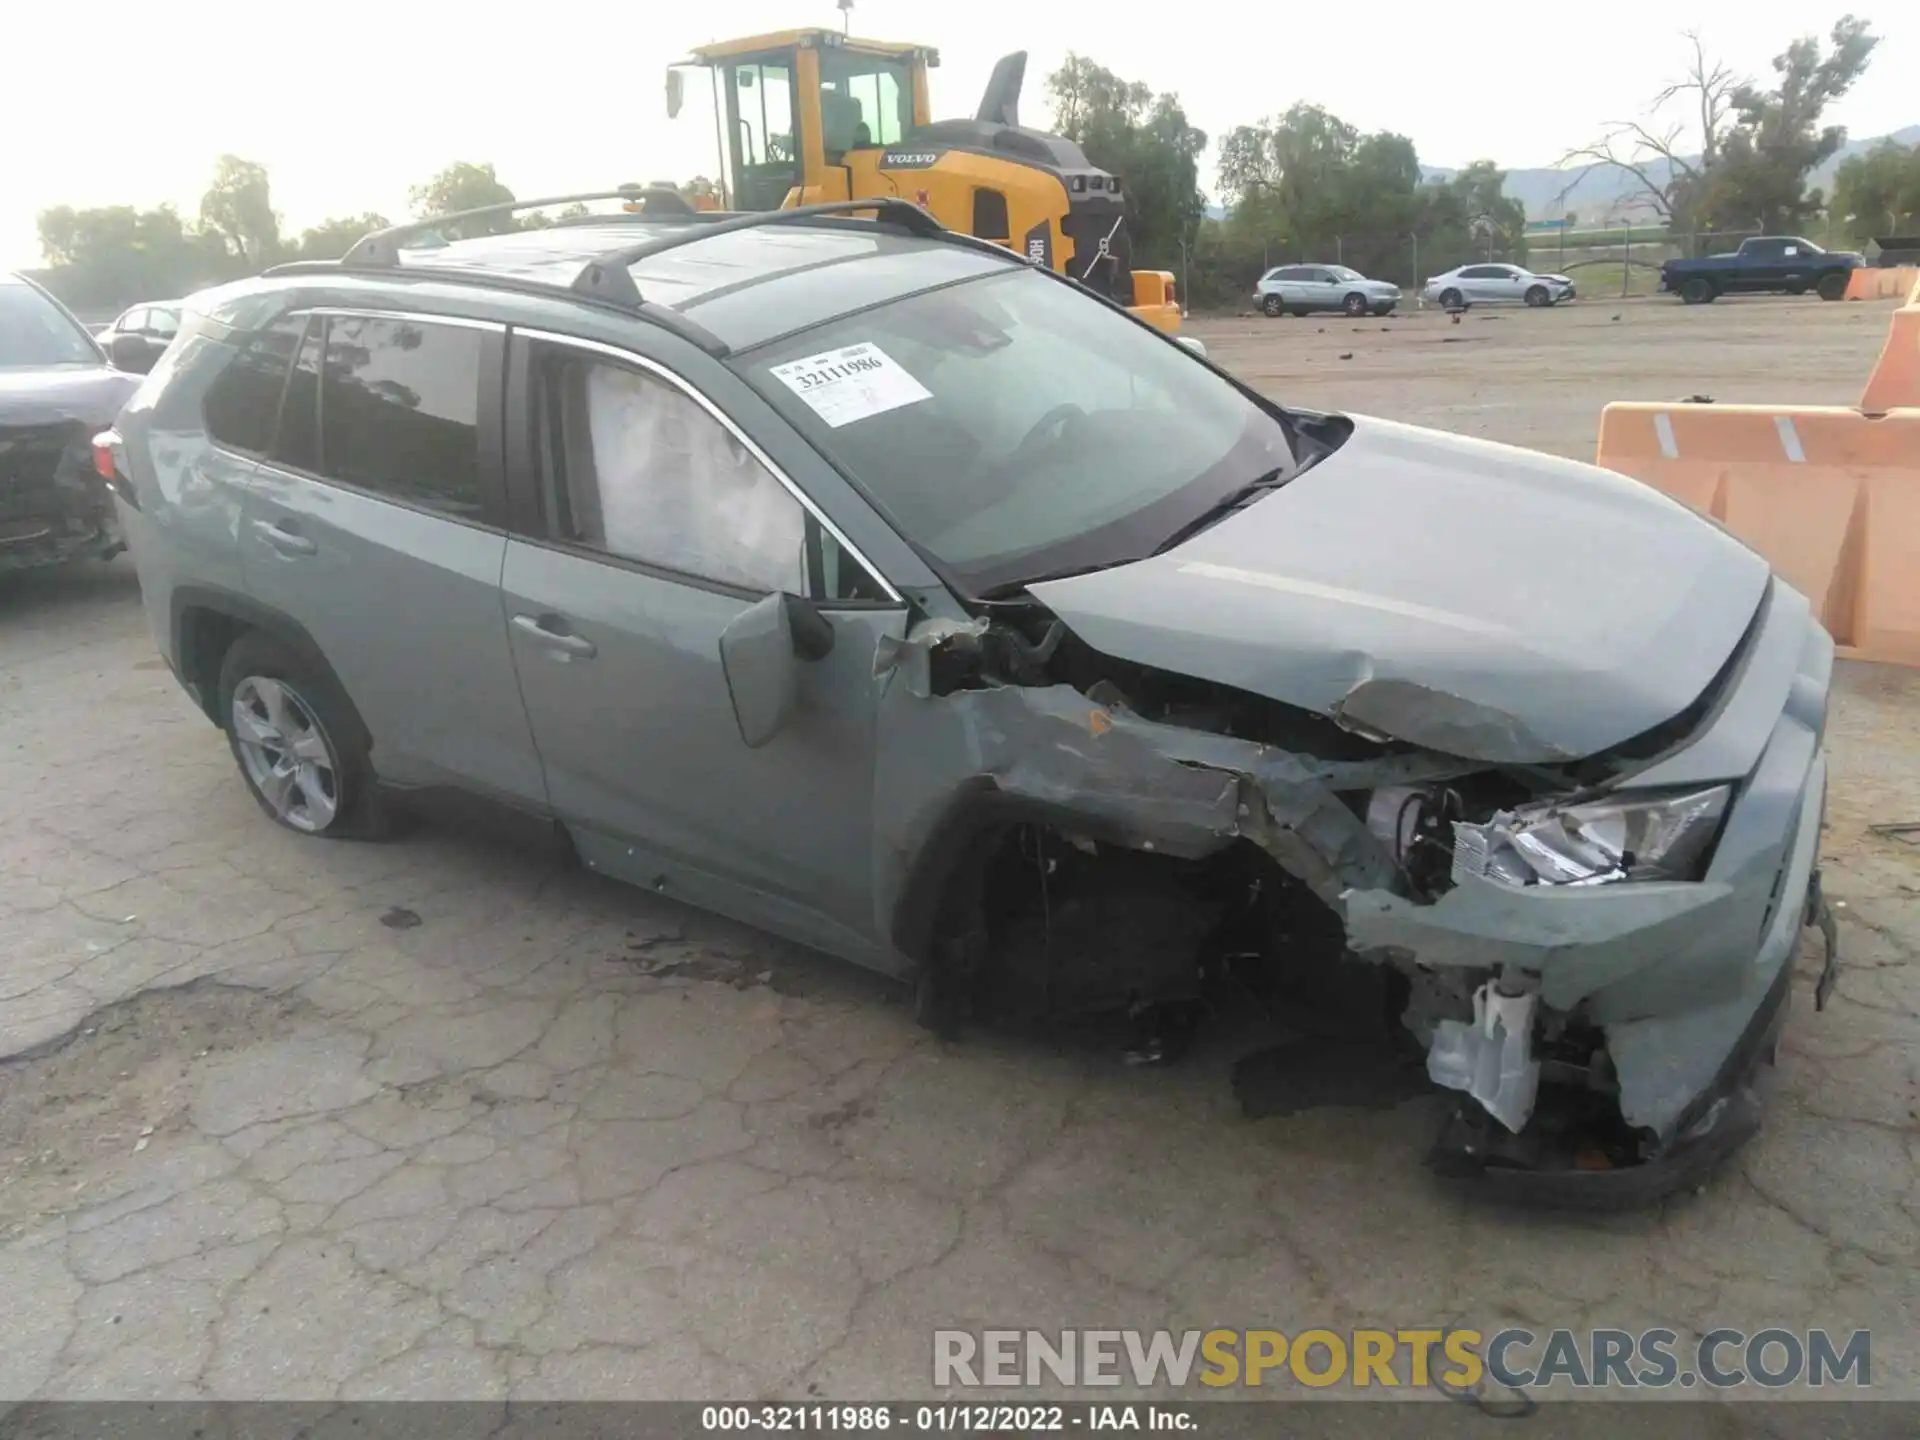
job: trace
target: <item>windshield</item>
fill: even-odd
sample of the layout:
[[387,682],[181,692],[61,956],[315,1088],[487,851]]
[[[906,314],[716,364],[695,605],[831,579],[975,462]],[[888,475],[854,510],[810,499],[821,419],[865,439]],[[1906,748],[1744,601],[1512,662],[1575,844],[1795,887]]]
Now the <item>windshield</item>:
[[737,361],[754,384],[857,483],[899,529],[977,595],[1054,574],[1139,559],[1229,493],[1265,474],[1291,475],[1297,467],[1286,423],[1181,349],[1066,283],[1024,268],[899,299],[762,348]]
[[0,283],[0,368],[34,368],[64,366],[100,366],[101,356],[89,337],[62,310],[29,284]]

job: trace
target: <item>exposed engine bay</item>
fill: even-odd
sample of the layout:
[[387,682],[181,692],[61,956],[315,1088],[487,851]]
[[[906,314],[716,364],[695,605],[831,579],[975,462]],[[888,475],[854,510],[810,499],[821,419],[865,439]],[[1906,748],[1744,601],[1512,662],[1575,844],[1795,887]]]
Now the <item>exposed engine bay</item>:
[[[1485,893],[1499,905],[1548,893],[1622,891],[1621,933],[1596,942],[1659,946],[1675,890],[1697,891],[1736,788],[1722,783],[1640,795],[1613,784],[1689,740],[1722,700],[1743,650],[1686,713],[1601,755],[1567,763],[1486,763],[1437,752],[1252,694],[1101,655],[1035,603],[1013,602],[971,625],[929,627],[879,656],[924,700],[978,709],[969,730],[998,796],[1025,795],[972,837],[943,883],[919,982],[922,1020],[949,1034],[966,1022],[1123,1016],[1128,1063],[1175,1061],[1209,1013],[1254,1007],[1292,1033],[1369,1035],[1380,1063],[1461,1095],[1431,1159],[1444,1172],[1554,1178],[1643,1168],[1713,1131],[1730,1145],[1750,1133],[1758,1107],[1745,1098],[1748,1064],[1713,1099],[1705,1123],[1693,1093],[1645,1101],[1646,1084],[1625,1093],[1610,1039],[1611,991],[1656,954],[1594,970],[1573,988],[1557,981],[1556,953],[1580,948],[1584,919],[1531,938],[1497,934],[1498,912],[1470,908]],[[1467,944],[1409,945],[1407,930],[1465,899]],[[1817,877],[1808,890],[1807,919],[1818,905]]]

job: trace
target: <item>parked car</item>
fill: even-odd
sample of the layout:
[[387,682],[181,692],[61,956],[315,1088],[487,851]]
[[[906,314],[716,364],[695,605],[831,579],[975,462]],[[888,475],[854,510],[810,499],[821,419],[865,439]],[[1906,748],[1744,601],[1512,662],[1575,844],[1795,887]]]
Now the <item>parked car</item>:
[[178,333],[180,321],[180,302],[148,302],[129,308],[95,336],[109,353],[117,367],[137,373],[145,373],[151,369]]
[[1400,288],[1390,282],[1370,279],[1350,268],[1339,265],[1306,264],[1275,267],[1262,276],[1253,295],[1256,302],[1267,316],[1302,315],[1317,311],[1339,311],[1353,316],[1390,314],[1402,299]]
[[0,273],[0,571],[48,565],[91,556],[107,558],[122,548],[107,487],[98,472],[91,438],[110,423],[138,384],[138,377],[112,367],[84,326],[51,295],[24,277]]
[[1574,280],[1561,274],[1539,274],[1510,263],[1467,264],[1426,280],[1421,298],[1450,310],[1464,310],[1476,304],[1523,304],[1532,307],[1552,306],[1577,297]]
[[1822,915],[1817,877],[1832,644],[1803,599],[1731,535],[1644,485],[1584,464],[1372,418],[1287,408],[1063,278],[900,203],[866,200],[724,219],[636,217],[403,250],[405,230],[364,239],[341,263],[300,263],[193,298],[176,342],[104,440],[159,653],[229,744],[245,783],[271,820],[315,838],[380,834],[401,800],[452,787],[562,830],[588,867],[911,981],[924,1020],[1117,1008],[1190,1014],[1208,984],[1271,997],[1366,992],[1368,1016],[1396,1011],[1437,1083],[1463,1091],[1441,1144],[1445,1163],[1521,1193],[1624,1203],[1685,1184],[1754,1130],[1756,1072],[1775,1051],[1802,923]]
[[1851,272],[1865,264],[1864,256],[1856,252],[1830,252],[1799,237],[1750,237],[1733,252],[1692,260],[1671,260],[1663,264],[1659,288],[1690,304],[1709,303],[1722,294],[1749,293],[1781,293],[1798,296],[1812,289],[1825,301],[1839,301],[1845,296]]

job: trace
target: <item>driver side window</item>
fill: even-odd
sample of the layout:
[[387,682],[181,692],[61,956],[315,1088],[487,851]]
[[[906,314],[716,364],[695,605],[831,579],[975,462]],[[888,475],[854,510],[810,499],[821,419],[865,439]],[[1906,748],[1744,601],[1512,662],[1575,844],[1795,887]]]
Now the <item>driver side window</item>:
[[679,386],[635,368],[587,357],[558,354],[546,366],[542,413],[548,463],[545,503],[558,539],[611,557],[756,594],[781,591],[828,600],[884,599],[884,593],[727,426]]

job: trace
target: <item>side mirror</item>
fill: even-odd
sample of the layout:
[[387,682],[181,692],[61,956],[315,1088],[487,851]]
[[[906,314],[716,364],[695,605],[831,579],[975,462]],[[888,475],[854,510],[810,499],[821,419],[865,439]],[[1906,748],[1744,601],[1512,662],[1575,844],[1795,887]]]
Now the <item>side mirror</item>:
[[775,736],[791,716],[798,702],[800,664],[824,658],[833,649],[835,632],[830,622],[806,599],[778,591],[747,607],[723,630],[719,643],[722,666],[741,739],[750,748],[761,748]]
[[1178,343],[1200,357],[1205,359],[1208,353],[1203,342],[1196,337],[1185,335],[1175,337]]
[[109,359],[115,368],[136,373],[146,373],[151,367],[152,358],[144,340],[137,335],[121,332],[113,336],[108,346]]
[[675,118],[679,114],[684,102],[684,75],[679,69],[670,68],[666,73],[666,110],[669,118]]

